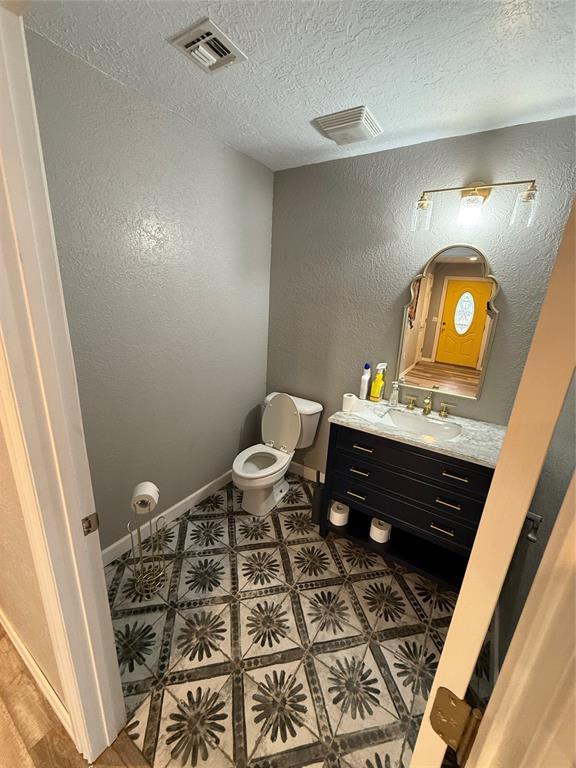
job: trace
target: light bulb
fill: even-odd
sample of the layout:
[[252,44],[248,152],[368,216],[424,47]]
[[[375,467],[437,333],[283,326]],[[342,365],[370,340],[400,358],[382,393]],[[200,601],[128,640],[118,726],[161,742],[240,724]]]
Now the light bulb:
[[411,229],[413,231],[425,231],[430,229],[433,201],[427,198],[426,194],[423,194],[416,204],[413,211]]
[[476,192],[463,192],[461,198],[458,219],[458,225],[465,226],[475,226],[479,224],[484,197]]
[[537,205],[538,192],[535,183],[532,183],[528,190],[520,192],[517,197],[510,221],[510,226],[523,227],[531,227],[533,222],[534,215]]

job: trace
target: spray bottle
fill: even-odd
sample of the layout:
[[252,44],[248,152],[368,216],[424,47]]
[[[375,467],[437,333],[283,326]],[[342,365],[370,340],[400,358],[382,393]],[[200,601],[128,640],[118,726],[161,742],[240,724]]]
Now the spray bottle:
[[372,383],[370,394],[370,402],[379,402],[384,398],[385,376],[387,365],[387,363],[379,363],[376,368],[376,375]]

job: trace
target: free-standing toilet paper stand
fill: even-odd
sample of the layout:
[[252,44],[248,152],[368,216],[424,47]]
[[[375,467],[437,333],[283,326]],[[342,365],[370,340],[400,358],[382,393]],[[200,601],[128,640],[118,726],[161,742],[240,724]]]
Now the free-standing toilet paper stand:
[[[140,483],[134,489],[131,506],[135,517],[127,523],[127,528],[130,534],[134,577],[134,590],[148,601],[164,586],[166,579],[163,530],[166,524],[165,518],[161,516],[154,519],[152,513],[157,505],[159,494],[158,489],[151,483]],[[148,535],[143,539],[142,531],[148,526]]]

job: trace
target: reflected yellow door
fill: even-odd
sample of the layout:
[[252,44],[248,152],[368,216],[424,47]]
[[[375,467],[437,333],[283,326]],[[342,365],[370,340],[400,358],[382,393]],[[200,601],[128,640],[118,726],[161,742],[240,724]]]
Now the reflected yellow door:
[[441,322],[441,328],[435,361],[439,362],[475,368],[479,358],[487,315],[487,303],[492,293],[492,283],[476,280],[448,280]]

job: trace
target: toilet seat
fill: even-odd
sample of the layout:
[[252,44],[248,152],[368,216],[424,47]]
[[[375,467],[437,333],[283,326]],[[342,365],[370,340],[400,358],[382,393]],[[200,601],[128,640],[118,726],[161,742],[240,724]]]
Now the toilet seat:
[[[235,475],[245,481],[255,480],[259,480],[270,477],[279,472],[285,472],[286,467],[290,462],[293,454],[278,450],[270,446],[263,444],[256,444],[242,451],[234,460],[232,470]],[[259,457],[263,457],[263,466],[259,466]]]
[[266,445],[287,453],[293,453],[299,439],[301,430],[301,421],[299,412],[293,400],[288,394],[278,393],[266,405],[262,418],[261,428],[263,441]]
[[264,442],[250,447],[241,452],[233,462],[233,477],[240,481],[243,487],[260,487],[265,484],[272,484],[283,477],[293,456],[294,450],[300,436],[301,422],[298,410],[291,396],[279,392],[266,405],[262,419],[262,435]]

